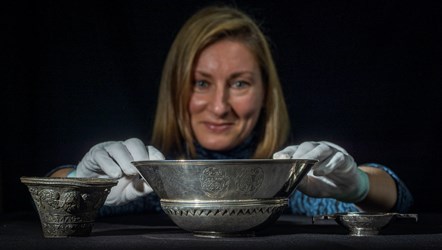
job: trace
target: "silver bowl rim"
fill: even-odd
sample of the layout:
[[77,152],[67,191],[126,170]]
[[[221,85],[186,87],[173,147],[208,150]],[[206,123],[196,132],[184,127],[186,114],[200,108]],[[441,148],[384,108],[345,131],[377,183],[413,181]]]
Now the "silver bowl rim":
[[265,199],[243,199],[221,200],[194,200],[172,199],[161,199],[160,203],[169,204],[174,204],[195,206],[212,205],[262,205],[275,204],[286,203],[288,202],[288,198],[269,198]]
[[112,186],[116,185],[119,181],[117,179],[97,178],[79,178],[57,177],[39,177],[27,176],[23,176],[19,178],[23,184],[29,185],[52,186],[78,186],[85,187]]
[[346,212],[342,213],[336,213],[335,216],[340,217],[379,217],[394,216],[398,214],[399,213],[394,213],[386,212],[388,213],[380,212]]
[[317,220],[329,220],[327,219],[338,220],[347,219],[354,218],[352,219],[364,218],[379,219],[389,217],[390,219],[395,218],[409,218],[413,219],[418,220],[418,215],[413,213],[407,214],[398,213],[394,212],[341,212],[343,213],[338,213],[327,215],[322,215],[314,216],[313,218],[313,222]]
[[368,218],[374,218],[372,219],[388,217],[395,218],[408,218],[418,220],[418,215],[414,213],[408,213],[388,212],[346,212],[342,213],[337,213],[333,215],[330,216],[331,219],[346,218],[363,218],[361,217]]
[[155,164],[156,165],[169,165],[167,166],[173,165],[182,166],[183,164],[188,165],[196,166],[219,165],[230,165],[234,164],[247,165],[253,165],[260,164],[264,165],[275,164],[281,164],[288,163],[286,164],[303,163],[309,163],[314,164],[319,161],[315,159],[191,159],[187,160],[186,158],[181,160],[150,160],[136,161],[132,161],[132,164],[137,167],[140,166],[151,165]]

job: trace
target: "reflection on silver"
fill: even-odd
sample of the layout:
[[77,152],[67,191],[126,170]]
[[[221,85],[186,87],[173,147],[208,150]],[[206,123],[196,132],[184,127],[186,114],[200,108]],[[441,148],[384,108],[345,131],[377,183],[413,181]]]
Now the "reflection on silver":
[[300,181],[317,161],[313,160],[297,159],[257,160],[181,160],[141,161],[133,163],[141,175],[161,199],[161,205],[163,209],[176,224],[183,229],[193,232],[195,236],[218,237],[252,235],[255,231],[272,223],[278,218],[286,206],[288,197],[295,189]]
[[327,220],[329,219],[334,220],[340,225],[347,229],[350,235],[355,236],[367,236],[378,235],[380,231],[388,225],[393,219],[400,218],[411,218],[417,221],[418,217],[417,214],[411,214],[389,213],[378,213],[356,212],[351,212],[347,213],[339,213],[331,215],[326,215],[313,217],[313,223],[317,220]]

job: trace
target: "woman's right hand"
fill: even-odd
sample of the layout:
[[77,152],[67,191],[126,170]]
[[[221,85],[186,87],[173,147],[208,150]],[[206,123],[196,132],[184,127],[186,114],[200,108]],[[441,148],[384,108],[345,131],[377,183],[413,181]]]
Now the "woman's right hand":
[[151,188],[140,176],[136,168],[132,165],[131,161],[154,160],[163,160],[165,159],[162,153],[152,146],[147,146],[140,140],[136,138],[132,138],[125,141],[117,141],[100,143],[91,148],[78,165],[75,174],[76,177],[97,178],[114,178],[118,179],[118,184],[112,188],[106,200],[105,205],[121,205],[127,203],[147,194],[153,191]]

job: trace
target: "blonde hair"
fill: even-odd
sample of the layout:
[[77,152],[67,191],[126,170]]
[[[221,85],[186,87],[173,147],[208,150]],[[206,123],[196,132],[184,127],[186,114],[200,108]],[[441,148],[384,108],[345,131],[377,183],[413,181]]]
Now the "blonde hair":
[[223,39],[231,39],[242,42],[247,46],[255,56],[260,66],[264,86],[265,100],[264,107],[257,125],[258,143],[253,158],[268,158],[286,142],[290,128],[289,118],[280,83],[267,40],[257,25],[249,16],[234,8],[225,6],[220,7],[212,6],[200,10],[187,21],[177,35],[167,56],[163,70],[151,143],[166,155],[173,155],[178,157],[195,156],[195,149],[193,143],[195,139],[191,130],[188,104],[192,93],[193,69],[195,62],[202,50],[214,43]]

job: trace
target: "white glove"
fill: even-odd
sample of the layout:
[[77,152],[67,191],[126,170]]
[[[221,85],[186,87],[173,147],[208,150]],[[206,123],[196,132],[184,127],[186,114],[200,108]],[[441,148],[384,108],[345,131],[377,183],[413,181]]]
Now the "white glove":
[[151,160],[164,160],[164,155],[155,148],[151,146],[146,147],[142,141],[136,138],[132,138],[125,141],[107,142],[98,144],[91,148],[78,165],[76,171],[68,176],[73,177],[118,178],[118,184],[112,188],[105,202],[105,205],[121,205],[127,203],[147,194],[152,192],[152,188],[140,177],[138,171],[131,163],[132,161]]
[[342,147],[329,142],[324,141],[320,142],[305,142],[299,145],[291,146],[273,154],[273,159],[315,159],[319,161],[312,168],[306,176],[302,180],[298,187],[301,192],[313,197],[327,197],[334,198],[341,201],[355,203],[363,200],[369,192],[369,182],[367,174],[358,168],[353,158]]

